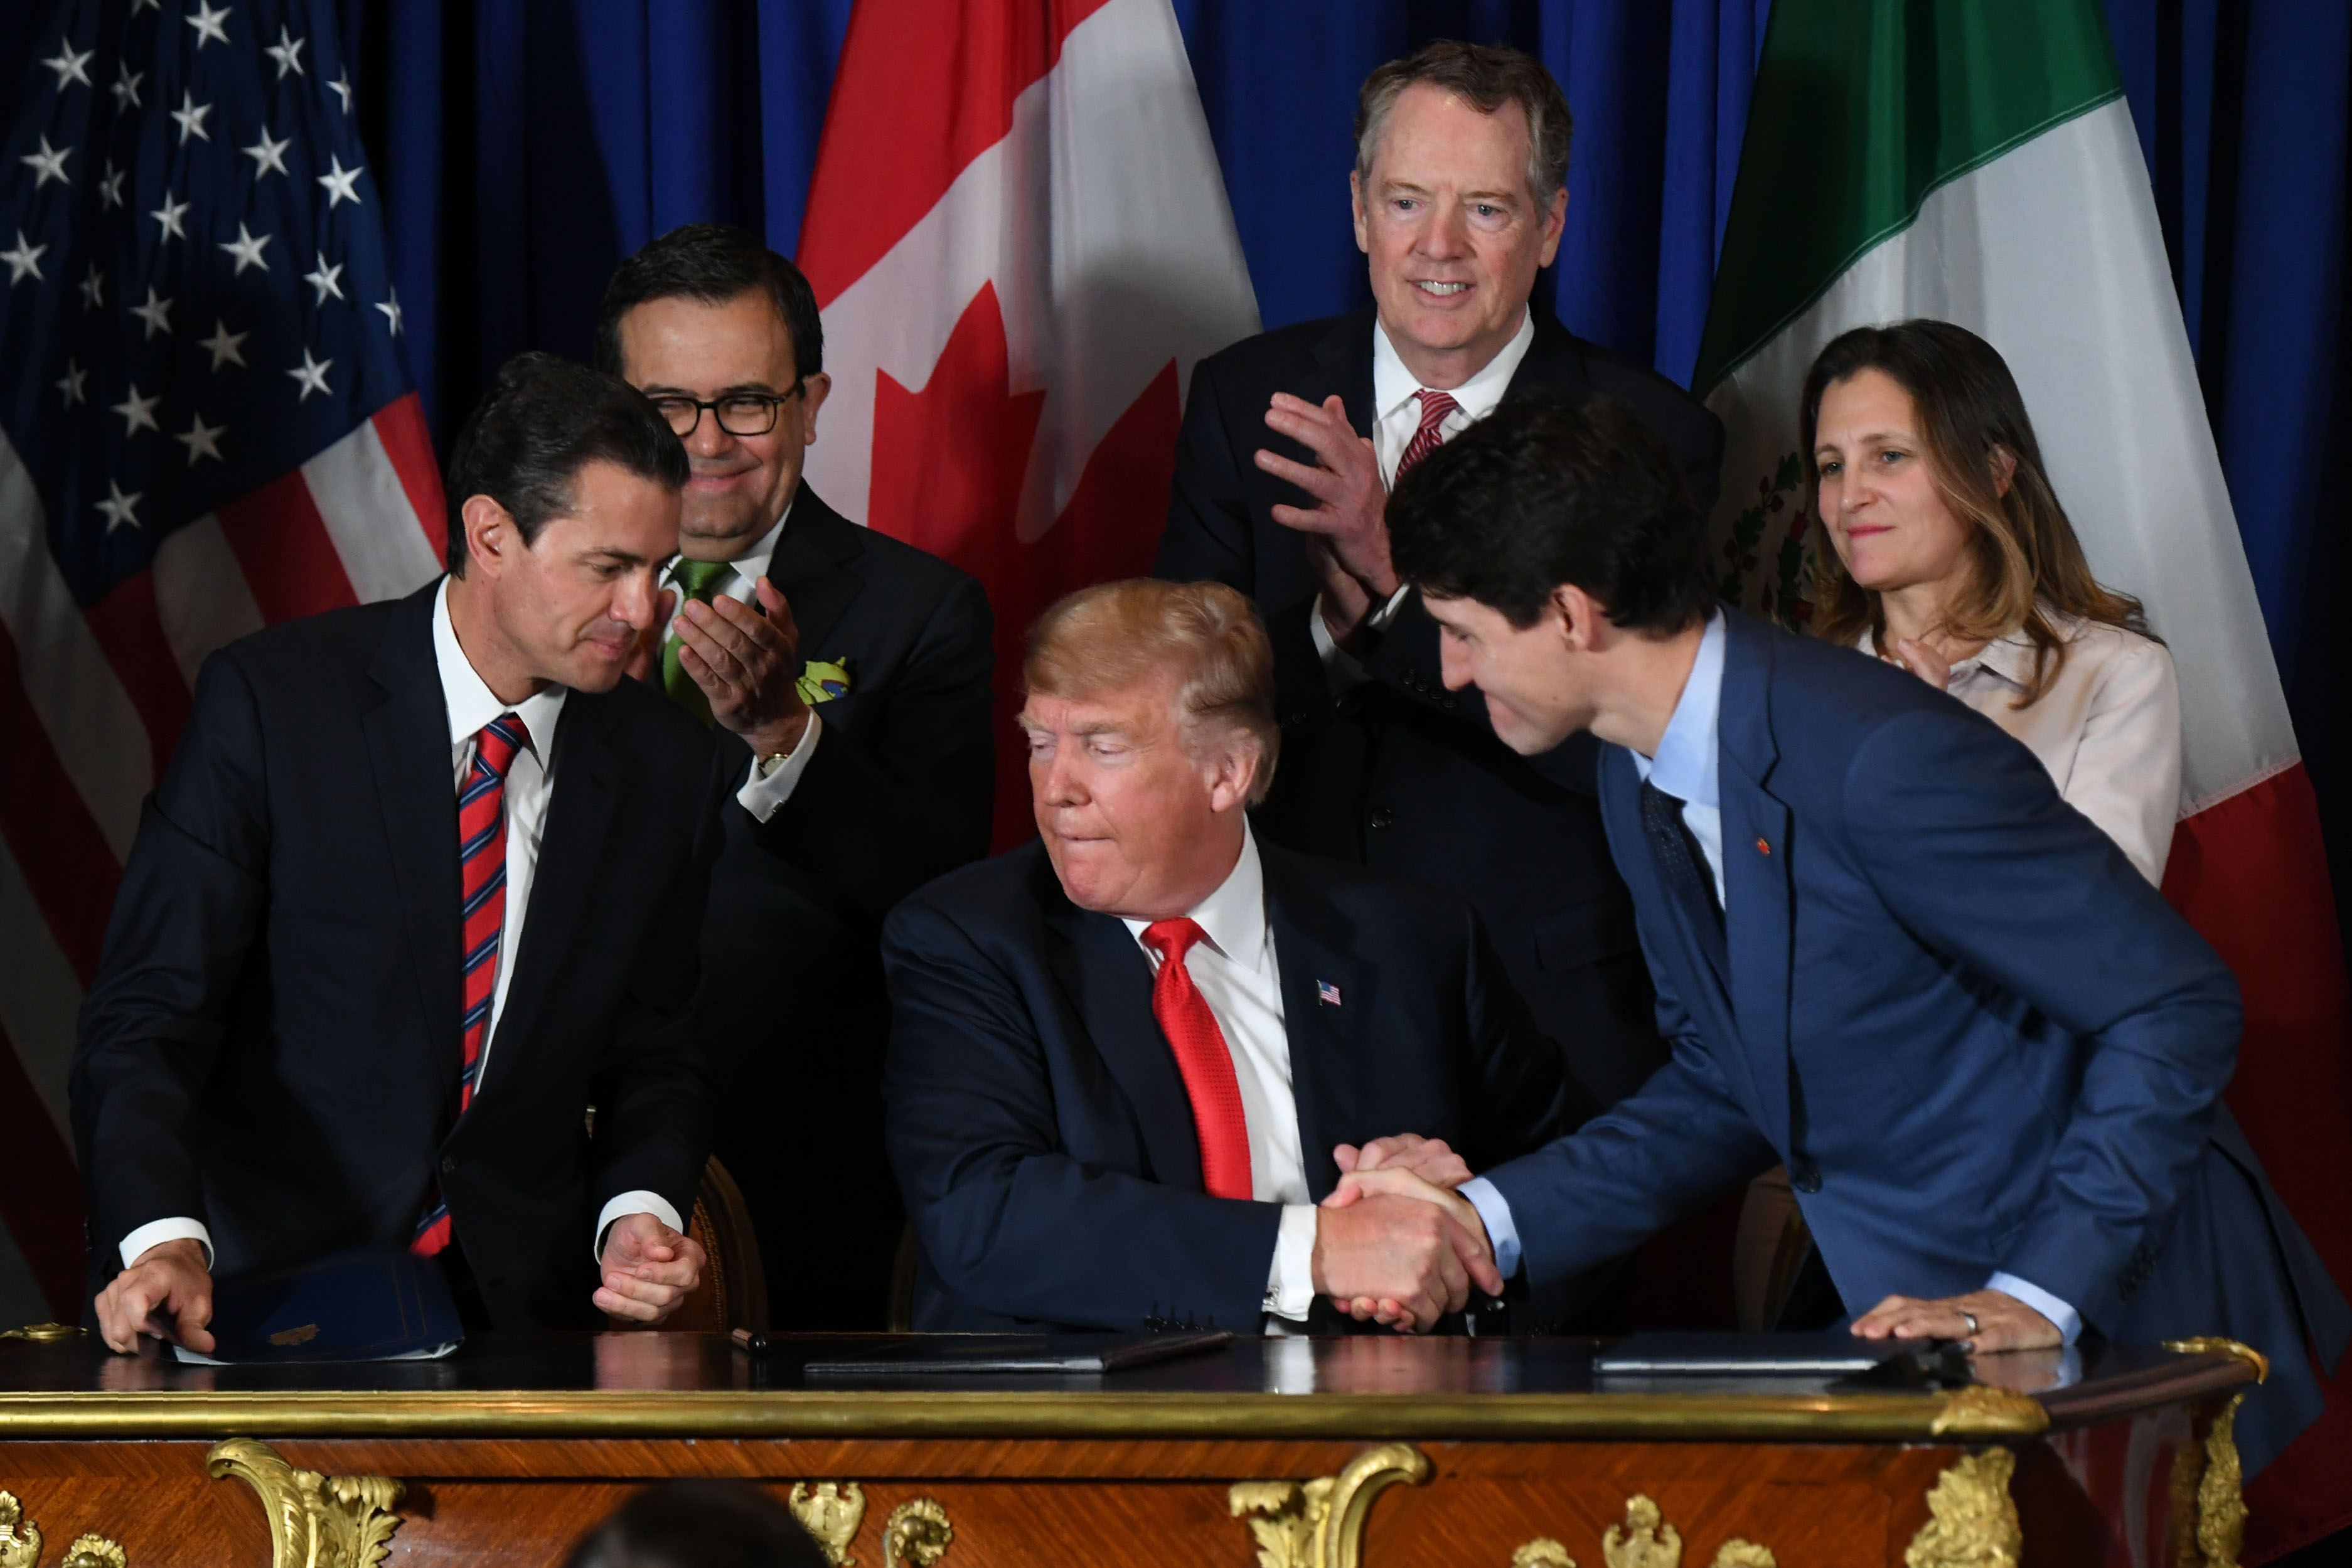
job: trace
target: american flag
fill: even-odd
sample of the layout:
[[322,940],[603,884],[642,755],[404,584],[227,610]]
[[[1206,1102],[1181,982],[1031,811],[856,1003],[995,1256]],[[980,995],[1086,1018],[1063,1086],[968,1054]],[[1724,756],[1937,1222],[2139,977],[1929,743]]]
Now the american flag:
[[65,1092],[76,1018],[144,797],[161,777],[187,714],[194,674],[210,651],[264,624],[415,589],[437,571],[443,503],[430,442],[399,355],[400,318],[331,0],[80,0],[53,6],[17,90],[0,160],[0,1220],[58,1317],[79,1315],[83,1238]]

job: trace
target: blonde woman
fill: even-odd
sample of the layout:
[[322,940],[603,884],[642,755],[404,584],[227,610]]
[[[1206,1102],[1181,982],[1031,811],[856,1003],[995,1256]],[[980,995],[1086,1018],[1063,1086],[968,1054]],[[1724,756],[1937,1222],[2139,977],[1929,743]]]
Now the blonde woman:
[[1980,338],[1949,322],[1915,320],[1846,332],[1824,348],[1806,378],[1801,414],[1803,444],[1819,515],[1833,548],[1818,565],[1813,624],[1815,633],[1901,665],[1984,714],[2036,753],[2066,800],[2110,835],[2149,882],[2160,884],[2178,812],[2181,765],[2179,701],[2168,652],[2149,633],[2138,601],[2097,583],[2047,476],[2020,392],[2000,355]]

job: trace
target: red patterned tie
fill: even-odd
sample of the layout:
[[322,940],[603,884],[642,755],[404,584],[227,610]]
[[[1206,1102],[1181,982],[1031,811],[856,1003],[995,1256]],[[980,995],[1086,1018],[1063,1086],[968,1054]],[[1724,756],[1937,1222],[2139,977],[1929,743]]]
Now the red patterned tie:
[[1204,1188],[1211,1196],[1244,1199],[1253,1197],[1251,1161],[1245,1116],[1231,1053],[1213,1012],[1189,976],[1184,956],[1206,933],[1190,917],[1156,922],[1145,929],[1142,941],[1161,958],[1153,989],[1152,1009],[1173,1051],[1190,1099],[1199,1143]]
[[1398,481],[1443,444],[1440,427],[1446,417],[1459,410],[1459,403],[1448,393],[1443,391],[1423,390],[1415,394],[1422,402],[1422,416],[1418,429],[1399,461],[1395,476]]
[[[461,881],[462,985],[460,1115],[469,1107],[490,1019],[505,912],[506,874],[504,782],[516,755],[529,745],[528,731],[512,712],[503,714],[478,733],[475,755],[457,801]],[[428,1257],[446,1249],[452,1238],[452,1221],[437,1184],[409,1249]]]

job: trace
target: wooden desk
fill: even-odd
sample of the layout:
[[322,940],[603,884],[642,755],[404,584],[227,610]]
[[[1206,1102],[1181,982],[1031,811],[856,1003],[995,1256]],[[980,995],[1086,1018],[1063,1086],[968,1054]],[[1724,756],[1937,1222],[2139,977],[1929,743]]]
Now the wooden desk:
[[[741,1477],[771,1488],[862,1568],[1229,1564],[1234,1568],[1995,1568],[2002,1563],[2212,1568],[2234,1563],[2242,1518],[2229,1417],[2254,1360],[2221,1343],[1979,1358],[1981,1385],[1949,1394],[1842,1392],[1805,1380],[1634,1385],[1594,1379],[1591,1341],[1243,1340],[1220,1353],[1103,1378],[934,1378],[916,1386],[815,1387],[801,1373],[806,1359],[873,1342],[810,1338],[756,1363],[715,1336],[480,1336],[446,1362],[279,1369],[200,1368],[110,1355],[91,1341],[0,1342],[0,1483],[47,1536],[38,1568],[62,1563],[85,1532],[119,1544],[131,1568],[232,1564],[366,1568],[387,1541],[390,1564],[557,1564],[585,1530],[646,1479],[680,1475]],[[0,1568],[32,1568],[21,1547],[0,1534]],[[90,1547],[72,1568],[116,1561]]]

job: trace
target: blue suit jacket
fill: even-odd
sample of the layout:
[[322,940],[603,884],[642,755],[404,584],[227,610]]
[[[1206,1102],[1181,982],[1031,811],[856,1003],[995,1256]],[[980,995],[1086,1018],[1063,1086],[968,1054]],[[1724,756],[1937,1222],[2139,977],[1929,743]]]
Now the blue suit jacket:
[[[885,925],[883,952],[894,1011],[885,1080],[888,1148],[920,1248],[914,1327],[972,1333],[1053,1325],[1133,1331],[1152,1315],[1257,1332],[1281,1207],[1205,1194],[1189,1097],[1151,1009],[1152,972],[1121,921],[1076,908],[1064,894],[1042,843],[1033,843],[936,881],[899,906]],[[1537,1032],[1470,909],[1455,899],[1361,870],[1260,845],[1309,1192],[1318,1201],[1338,1184],[1332,1145],[1408,1131],[1444,1138],[1475,1165],[1527,1152],[1574,1127],[1591,1106],[1552,1041]],[[1340,1006],[1322,1000],[1318,982],[1337,987]]]
[[2271,1354],[2278,1375],[2247,1406],[2239,1438],[2252,1467],[2317,1415],[2319,1394],[2302,1344],[2307,1328],[2332,1364],[2352,1317],[2218,1100],[2232,1073],[2242,1015],[2228,968],[2097,829],[2063,802],[2036,758],[1985,718],[1900,670],[1730,612],[1717,754],[1727,927],[1720,958],[1666,885],[1643,830],[1632,754],[1611,747],[1600,771],[1604,824],[1633,894],[1673,1060],[1636,1095],[1573,1136],[1489,1174],[1511,1207],[1531,1278],[1540,1281],[1605,1259],[1778,1159],[1790,1166],[1823,1260],[1849,1308],[1863,1311],[1892,1292],[1930,1297],[1973,1291],[2001,1269],[2072,1302],[2089,1327],[2118,1342],[2224,1333]]

